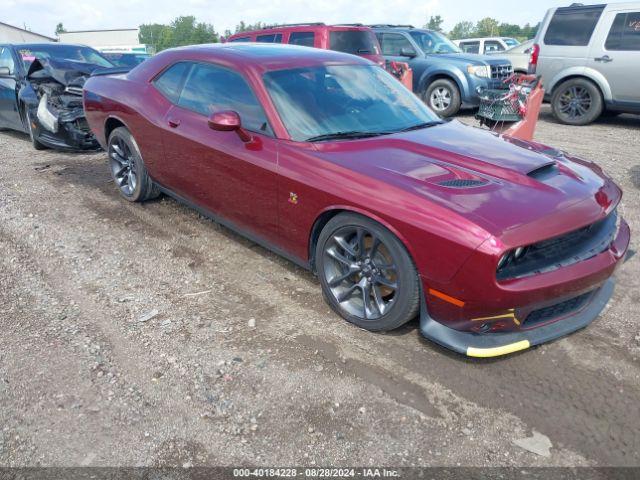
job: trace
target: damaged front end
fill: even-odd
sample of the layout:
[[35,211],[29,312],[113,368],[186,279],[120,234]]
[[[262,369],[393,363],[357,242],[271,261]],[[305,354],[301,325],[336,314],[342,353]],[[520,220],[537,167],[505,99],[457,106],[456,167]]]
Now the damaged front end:
[[69,60],[35,59],[30,66],[27,76],[27,84],[33,91],[24,93],[25,100],[28,110],[28,120],[35,139],[40,143],[48,147],[67,150],[91,150],[100,148],[99,144],[91,131],[85,118],[82,99],[82,89],[85,81],[98,66]]

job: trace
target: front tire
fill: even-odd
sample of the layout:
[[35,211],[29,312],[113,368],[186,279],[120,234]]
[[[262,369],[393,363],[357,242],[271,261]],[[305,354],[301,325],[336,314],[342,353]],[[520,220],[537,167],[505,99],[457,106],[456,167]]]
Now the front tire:
[[120,127],[113,130],[109,137],[108,144],[109,165],[113,181],[122,197],[131,202],[141,202],[155,198],[160,195],[160,191],[149,176],[137,144],[128,129],[124,127]]
[[26,111],[26,118],[28,126],[28,131],[32,145],[35,150],[45,150],[48,148],[43,144],[37,140],[33,125],[34,123],[27,108]]
[[322,230],[316,246],[315,257],[316,267],[325,298],[333,310],[349,322],[371,331],[389,331],[401,326],[417,316],[419,305],[419,278],[415,267],[404,246],[396,236],[380,224],[366,217],[351,213],[342,213],[332,218]]
[[592,123],[602,114],[603,108],[603,98],[597,86],[590,81],[582,78],[575,78],[564,82],[554,89],[551,100],[552,113],[557,120],[564,124],[578,126],[586,125]]
[[456,84],[451,80],[442,78],[434,81],[426,88],[423,99],[428,106],[437,114],[441,117],[451,117],[459,112],[461,105],[461,94]]

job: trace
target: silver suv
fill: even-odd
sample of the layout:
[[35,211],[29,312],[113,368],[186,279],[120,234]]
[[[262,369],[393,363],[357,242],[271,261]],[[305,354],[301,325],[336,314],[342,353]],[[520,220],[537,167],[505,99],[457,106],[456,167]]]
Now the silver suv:
[[603,5],[587,5],[575,4],[569,7],[555,8],[548,11],[537,33],[529,65],[529,72],[542,76],[543,83],[550,98],[553,114],[562,123],[573,125],[585,125],[594,121],[605,111],[616,113],[625,112],[640,113],[640,8],[640,2]]

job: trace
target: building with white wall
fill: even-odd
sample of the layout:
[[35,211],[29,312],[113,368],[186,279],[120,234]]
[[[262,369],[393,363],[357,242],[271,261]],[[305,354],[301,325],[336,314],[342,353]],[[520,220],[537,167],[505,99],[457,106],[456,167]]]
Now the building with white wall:
[[56,41],[56,39],[4,23],[0,22],[0,43],[31,43],[54,42]]
[[76,31],[70,31],[59,34],[59,42],[87,45],[101,51],[120,52],[147,52],[146,45],[140,44],[138,36],[139,32],[138,28],[130,29],[94,30]]

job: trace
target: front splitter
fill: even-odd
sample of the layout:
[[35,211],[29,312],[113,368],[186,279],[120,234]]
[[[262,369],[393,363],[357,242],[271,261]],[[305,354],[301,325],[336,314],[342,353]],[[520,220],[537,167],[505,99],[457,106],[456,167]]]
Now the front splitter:
[[483,358],[490,357],[495,357],[508,354],[563,337],[585,327],[595,320],[607,304],[613,293],[615,282],[611,277],[594,293],[588,303],[579,310],[553,323],[533,329],[514,332],[480,334],[472,332],[462,332],[446,326],[433,319],[428,312],[425,299],[423,293],[421,301],[420,328],[421,334],[426,338],[444,347],[466,356]]

